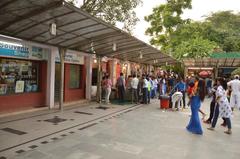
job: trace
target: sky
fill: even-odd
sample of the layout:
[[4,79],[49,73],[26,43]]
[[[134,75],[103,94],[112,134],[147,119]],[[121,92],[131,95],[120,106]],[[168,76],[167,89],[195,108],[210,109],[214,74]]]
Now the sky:
[[[192,9],[190,10],[185,10],[182,16],[183,20],[189,18],[196,21],[200,21],[204,20],[204,16],[211,14],[213,12],[228,10],[231,10],[235,12],[240,12],[240,0],[192,0]],[[135,9],[136,13],[137,16],[140,20],[135,27],[133,31],[133,36],[134,36],[141,40],[147,42],[145,43],[149,43],[150,37],[145,35],[145,31],[149,26],[149,24],[144,20],[144,16],[150,15],[152,13],[152,9],[157,6],[166,3],[166,0],[142,0],[144,4],[140,6]],[[78,4],[78,6],[81,5],[83,0],[75,0]],[[119,23],[117,23],[117,27],[121,29],[123,25]]]
[[[190,10],[185,10],[183,16],[181,17],[185,19],[189,18],[192,19],[196,21],[200,21],[204,20],[204,16],[211,14],[211,12],[214,12],[226,10],[232,10],[235,12],[240,12],[240,0],[192,0],[192,9]],[[151,14],[153,8],[165,3],[167,1],[165,0],[141,0],[143,1],[143,5],[135,9],[137,16],[140,20],[137,24],[133,32],[133,35],[141,40],[146,42],[149,43],[150,37],[145,35],[145,31],[149,26],[149,24],[145,21],[144,20],[144,16]]]

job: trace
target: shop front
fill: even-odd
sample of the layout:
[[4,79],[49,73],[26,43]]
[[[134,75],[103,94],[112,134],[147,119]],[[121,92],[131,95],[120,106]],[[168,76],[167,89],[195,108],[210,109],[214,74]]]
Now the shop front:
[[0,39],[0,112],[4,112],[8,111],[19,110],[32,107],[39,107],[46,106],[47,70],[47,63],[46,54],[50,53],[50,49],[26,44],[19,42],[8,41]]
[[[64,103],[76,101],[83,99],[85,99],[86,81],[86,72],[85,63],[86,61],[84,55],[78,52],[68,50],[65,56],[64,65]],[[54,92],[55,103],[59,103],[60,87],[60,75],[61,77],[60,70],[59,58],[58,53],[55,59],[56,62],[55,67],[55,94]]]

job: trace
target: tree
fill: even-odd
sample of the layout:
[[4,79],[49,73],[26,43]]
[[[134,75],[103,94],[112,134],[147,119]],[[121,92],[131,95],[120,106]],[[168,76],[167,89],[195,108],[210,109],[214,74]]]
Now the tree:
[[[146,34],[152,36],[150,43],[157,46],[160,46],[162,51],[174,56],[174,57],[178,59],[187,58],[194,58],[207,57],[213,52],[217,49],[222,50],[227,52],[240,51],[240,13],[234,14],[230,11],[224,11],[213,13],[206,18],[204,22],[196,22],[189,19],[183,21],[180,16],[183,11],[180,9],[191,8],[191,1],[177,0],[168,0],[167,3],[156,8],[154,8],[153,13],[145,18],[146,21],[150,22],[151,26],[146,30]],[[178,13],[175,6],[176,6],[178,6]],[[176,5],[179,3],[185,5]]]
[[232,11],[223,11],[219,12],[213,13],[211,15],[207,17],[206,21],[203,23],[208,23],[211,27],[211,31],[215,33],[214,36],[205,34],[207,39],[214,41],[219,44],[219,45],[223,50],[227,52],[240,51],[240,13],[235,13],[237,14],[232,13]]
[[200,58],[209,56],[213,51],[214,49],[218,47],[217,43],[206,38],[205,37],[206,32],[208,32],[210,28],[208,24],[204,24],[200,22],[191,22],[189,23],[180,25],[177,30],[172,33],[171,36],[172,38],[170,42],[168,47],[171,47],[172,53],[174,57],[180,60],[183,58]]
[[152,36],[150,43],[157,46],[161,46],[163,51],[167,52],[171,51],[167,49],[171,40],[171,35],[178,27],[180,25],[188,22],[188,20],[182,20],[180,16],[183,12],[184,9],[190,9],[191,7],[191,0],[167,0],[167,3],[159,6],[153,9],[153,13],[150,15],[145,17],[146,22],[150,22],[151,26],[146,30],[146,34]]
[[211,54],[213,50],[217,45],[216,43],[208,40],[209,39],[203,39],[202,37],[198,37],[193,39],[193,38],[186,41],[181,42],[180,44],[175,47],[174,57],[175,57],[178,59],[189,58],[193,58],[197,59],[198,58],[207,57]]
[[240,75],[240,67],[236,69],[231,73],[232,76],[236,75]]
[[[81,9],[82,9],[91,14],[94,16],[98,17],[111,24],[114,25],[118,22],[122,22],[124,23],[124,27],[123,29],[129,32],[131,32],[134,27],[139,19],[136,16],[136,14],[134,10],[138,5],[142,4],[142,0],[82,0],[83,2]],[[70,2],[77,1],[75,0],[70,0]]]

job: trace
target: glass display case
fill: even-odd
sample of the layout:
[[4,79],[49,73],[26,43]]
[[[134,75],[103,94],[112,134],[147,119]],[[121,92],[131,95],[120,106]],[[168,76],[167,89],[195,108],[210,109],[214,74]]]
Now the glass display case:
[[37,92],[39,89],[39,62],[35,61],[19,60],[16,59],[0,58],[0,95],[5,95],[18,93],[31,92]]

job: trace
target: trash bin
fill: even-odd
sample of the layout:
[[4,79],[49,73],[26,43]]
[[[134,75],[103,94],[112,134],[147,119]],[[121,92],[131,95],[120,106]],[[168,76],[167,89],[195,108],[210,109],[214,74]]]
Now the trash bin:
[[170,96],[166,95],[160,95],[159,100],[160,98],[160,108],[163,109],[168,109],[169,107],[169,102]]

